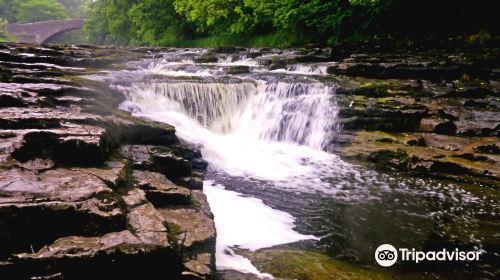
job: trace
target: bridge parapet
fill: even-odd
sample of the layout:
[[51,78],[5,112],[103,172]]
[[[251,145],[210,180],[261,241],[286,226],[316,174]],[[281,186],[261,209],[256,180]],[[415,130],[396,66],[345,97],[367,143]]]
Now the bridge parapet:
[[18,38],[19,41],[27,43],[34,43],[41,44],[47,41],[51,37],[59,33],[75,29],[79,29],[83,28],[85,21],[84,19],[71,19],[67,20],[56,20],[40,22],[18,24],[18,23],[7,24],[7,30],[11,33]]

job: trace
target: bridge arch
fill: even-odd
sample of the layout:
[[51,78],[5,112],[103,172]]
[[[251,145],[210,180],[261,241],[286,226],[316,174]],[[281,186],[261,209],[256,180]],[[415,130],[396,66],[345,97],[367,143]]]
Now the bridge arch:
[[66,31],[83,28],[85,21],[84,19],[70,19],[68,20],[56,20],[40,22],[19,24],[18,23],[8,24],[7,30],[15,36],[20,42],[40,44],[45,43],[47,40],[56,35]]

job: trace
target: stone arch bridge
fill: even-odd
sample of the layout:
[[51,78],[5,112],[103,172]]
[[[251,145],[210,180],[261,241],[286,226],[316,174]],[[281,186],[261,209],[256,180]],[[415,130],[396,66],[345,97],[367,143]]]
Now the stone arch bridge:
[[80,29],[83,27],[85,20],[83,19],[71,19],[67,20],[54,20],[41,22],[27,23],[20,24],[16,23],[8,24],[7,27],[8,32],[12,33],[16,37],[19,42],[42,44],[48,41],[52,37],[60,33],[71,30],[76,29]]

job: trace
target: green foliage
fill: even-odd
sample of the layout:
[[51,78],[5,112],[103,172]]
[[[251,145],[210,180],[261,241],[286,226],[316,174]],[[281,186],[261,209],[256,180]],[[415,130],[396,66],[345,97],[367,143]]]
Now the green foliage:
[[[138,45],[146,44],[150,45],[154,45],[157,41],[180,34],[191,34],[193,30],[188,22],[182,20],[181,16],[175,12],[172,0],[124,0],[120,1],[106,0],[100,0],[90,4],[89,14],[86,29],[91,39],[94,43],[120,44],[125,45],[129,44]],[[184,35],[185,38],[190,35]]]
[[213,35],[200,38],[194,38],[186,39],[181,37],[171,36],[167,36],[156,43],[163,46],[182,47],[206,47],[213,48],[227,46],[236,46],[259,47],[278,47],[299,46],[301,45],[301,41],[291,34],[283,32],[277,32],[260,35]]
[[53,36],[46,42],[44,43],[53,44],[76,44],[74,45],[83,44],[89,44],[89,39],[87,34],[81,29],[75,29],[77,30],[72,30],[60,33]]
[[257,28],[261,28],[271,24],[272,20],[273,12],[270,8],[276,4],[274,1],[254,0],[209,0],[205,1],[189,0],[175,0],[174,5],[176,12],[184,16],[187,20],[196,24],[198,33],[216,33],[221,34],[225,33],[234,34],[241,34],[254,32]]
[[7,40],[8,37],[7,28],[8,21],[2,18],[0,18],[0,41],[3,41]]
[[257,44],[276,46],[304,45],[312,43],[324,45],[345,42],[355,42],[377,38],[394,38],[398,37],[429,38],[429,35],[441,38],[451,34],[473,34],[483,30],[493,36],[499,32],[493,1],[483,0],[457,2],[450,0],[435,1],[429,0],[253,0],[96,0],[90,3],[89,20],[86,28],[95,43],[145,45],[184,45],[188,44],[208,46],[230,44],[252,45]]
[[21,0],[0,0],[0,18],[4,18],[5,19],[9,22],[14,22],[16,21],[15,16],[20,3],[21,3]]
[[183,28],[180,16],[176,14],[173,7],[172,0],[143,0],[132,6],[128,13],[131,25],[130,26],[130,40],[132,44],[139,44],[143,43],[151,45],[154,45],[156,41],[170,33],[176,33],[177,30]]
[[64,19],[68,18],[67,12],[64,6],[60,3],[55,0],[28,0],[19,4],[18,9],[16,16],[17,22],[34,22],[51,20],[58,19]]
[[99,0],[90,4],[89,10],[89,14],[85,28],[85,29],[89,34],[91,42],[97,43],[112,44],[110,43],[124,44],[128,44],[130,36],[130,28],[131,24],[127,14],[132,5],[138,1],[130,0],[122,0],[118,1],[110,0]]
[[63,4],[67,11],[69,17],[72,18],[84,18],[86,17],[87,9],[89,3],[94,2],[91,0],[57,0],[62,4]]
[[0,0],[0,17],[5,19],[12,23],[20,21],[24,22],[68,18],[66,17],[75,18],[85,18],[88,4],[94,0]]

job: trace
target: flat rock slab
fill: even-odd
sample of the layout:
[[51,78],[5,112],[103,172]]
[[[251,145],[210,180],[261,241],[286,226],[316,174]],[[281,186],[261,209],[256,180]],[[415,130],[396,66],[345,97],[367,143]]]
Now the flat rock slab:
[[61,123],[68,122],[84,124],[100,124],[104,123],[103,119],[99,116],[82,112],[77,107],[63,108],[34,108],[12,107],[0,108],[0,127],[6,129],[40,128],[57,128],[61,126]]
[[116,161],[112,162],[106,162],[103,166],[99,167],[78,168],[72,169],[74,170],[82,172],[93,175],[97,177],[106,183],[110,188],[115,189],[126,186],[129,179],[129,166],[124,162],[119,162]]
[[193,174],[193,159],[182,153],[182,149],[175,147],[153,146],[149,145],[145,146],[139,145],[123,145],[120,150],[120,154],[125,158],[131,160],[134,168],[140,170],[149,170],[160,173],[166,176],[167,179],[177,184],[191,188],[190,184],[189,184]]
[[196,210],[183,208],[179,209],[165,209],[159,209],[168,224],[174,224],[178,226],[179,233],[177,237],[180,242],[182,242],[183,246],[190,250],[199,250],[212,252],[215,245],[216,231],[214,221],[209,217],[203,213]]
[[122,189],[121,192],[122,198],[126,205],[128,209],[131,209],[144,204],[149,203],[146,198],[146,195],[144,191],[140,189],[133,187],[134,188]]
[[[14,259],[14,264],[28,268],[30,274],[39,273],[46,276],[47,272],[58,273],[65,279],[100,279],[104,277],[108,279],[148,279],[158,279],[159,274],[164,279],[176,279],[175,275],[180,275],[180,260],[176,258],[170,247],[162,243],[145,243],[141,237],[128,230],[114,232],[98,237],[73,236],[62,238],[32,254],[17,254]],[[138,263],[142,269],[136,268]]]
[[111,250],[129,250],[135,246],[141,246],[143,244],[139,238],[129,231],[125,230],[125,231],[110,233],[100,237],[92,237],[72,236],[59,239],[52,244],[44,247],[36,253],[30,254],[21,254],[17,255],[17,258],[22,259],[46,259],[80,257],[91,257],[100,252],[111,252]]
[[214,266],[214,259],[212,254],[208,253],[201,253],[194,256],[188,261],[183,264],[189,271],[189,272],[195,274],[192,276],[198,276],[194,279],[211,279],[213,275],[212,267]]
[[178,141],[175,132],[175,128],[172,126],[167,124],[154,121],[137,118],[124,111],[116,110],[114,115],[106,117],[108,121],[113,122],[121,126],[122,130],[122,139],[123,143],[149,145],[167,145],[176,143]]
[[0,170],[0,233],[3,247],[2,254],[7,254],[11,251],[23,252],[30,251],[30,247],[37,248],[63,236],[84,234],[89,235],[104,233],[125,228],[125,215],[117,195],[103,180],[94,175],[80,171],[64,169],[54,169],[38,174],[34,172],[16,169]]
[[131,161],[134,168],[141,169],[152,169],[151,153],[150,148],[153,146],[139,145],[124,145],[120,147],[120,154],[125,158]]
[[177,186],[167,179],[163,174],[147,171],[141,171],[135,170],[133,173],[133,177],[136,183],[136,186],[145,191],[148,200],[158,207],[169,205],[186,205],[191,203],[191,193],[189,189]]
[[[2,140],[2,144],[0,144],[0,164],[4,166],[8,164],[7,159],[12,158],[22,163],[36,159],[47,159],[64,164],[79,165],[97,164],[101,163],[110,151],[113,143],[108,137],[106,129],[96,126],[68,123],[61,123],[58,128],[45,129],[0,130],[0,136]],[[23,165],[23,168],[33,169]]]
[[128,227],[141,239],[144,244],[152,244],[161,246],[166,247],[170,247],[167,236],[167,230],[164,224],[164,220],[162,215],[150,203],[146,203],[148,204],[141,205],[134,208],[128,213],[127,218]]

